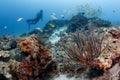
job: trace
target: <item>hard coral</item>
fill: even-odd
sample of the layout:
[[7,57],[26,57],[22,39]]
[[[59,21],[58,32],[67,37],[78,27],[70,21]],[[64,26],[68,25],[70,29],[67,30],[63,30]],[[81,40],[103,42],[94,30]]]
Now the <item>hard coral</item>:
[[106,37],[106,41],[105,39],[103,43],[105,44],[109,43],[109,44],[103,54],[100,55],[98,59],[100,64],[98,65],[105,68],[103,69],[107,69],[110,68],[120,61],[120,31],[119,33],[120,30],[116,28],[110,28],[107,34],[106,35],[107,39]]
[[120,29],[112,28],[109,30],[109,32],[112,36],[112,37],[116,39],[120,38]]
[[[11,74],[11,70],[15,69],[15,67],[20,63],[15,60],[10,59],[8,62],[4,62],[0,61],[0,74],[2,74],[6,77],[4,78],[8,78],[5,80],[11,80],[13,76]],[[2,80],[4,79],[0,79],[1,80]],[[10,68],[10,66],[11,66],[11,67]],[[0,78],[1,78],[1,77],[0,76]]]
[[120,80],[120,63],[118,63],[113,66],[113,67],[103,74],[103,76],[98,77],[91,79],[94,80]]
[[[50,60],[52,60],[52,57],[49,50],[44,47],[45,46],[40,45],[36,39],[36,36],[35,35],[31,35],[33,36],[26,37],[18,40],[18,45],[21,49],[21,51],[27,53],[28,55],[25,60],[20,63],[18,67],[17,65],[16,72],[16,73],[19,79],[24,80],[28,80],[32,79],[37,80],[41,78],[40,76],[46,75],[45,74],[45,73],[50,71],[45,71],[49,68],[51,69],[50,72],[51,72],[57,69],[54,67],[56,69],[52,69],[53,66],[51,66],[56,64],[51,64],[54,62]],[[48,66],[51,65],[50,67]]]
[[80,13],[76,15],[72,17],[72,18],[69,23],[68,27],[67,32],[74,32],[78,29],[80,29],[84,27],[88,22],[87,16],[86,18],[83,14]]
[[120,28],[119,28],[111,27],[113,28],[109,28],[107,32],[105,34],[106,37],[105,38],[103,41],[102,48],[106,47],[104,46],[107,45],[106,49],[105,50],[102,54],[100,54],[96,60],[96,64],[95,62],[96,66],[97,66],[101,69],[105,69],[104,70],[112,68],[114,65],[120,61],[120,32],[119,34]]
[[29,37],[20,38],[18,41],[18,46],[20,47],[21,51],[28,54],[29,55],[33,55],[33,53],[36,54],[34,53],[38,53],[39,49],[39,45],[36,39],[36,36],[34,35],[32,35]]
[[15,48],[16,48],[16,39],[10,36],[1,36],[0,39],[0,50],[11,50]]
[[9,61],[10,57],[9,51],[0,51],[0,61],[4,61],[5,62]]

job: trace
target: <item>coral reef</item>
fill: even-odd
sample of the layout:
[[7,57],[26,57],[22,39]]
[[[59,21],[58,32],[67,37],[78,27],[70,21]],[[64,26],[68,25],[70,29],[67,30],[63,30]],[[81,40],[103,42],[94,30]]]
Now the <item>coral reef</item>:
[[[20,50],[17,45],[17,39],[15,37],[7,36],[1,36],[0,39],[0,55],[1,59],[0,60],[4,61],[2,60],[7,61],[9,61],[9,59],[14,59],[18,61],[22,61],[19,59],[22,59],[23,55],[22,55]],[[18,58],[18,56],[19,56],[19,57]]]
[[9,51],[0,51],[0,61],[8,62],[10,57]]
[[[50,50],[48,50],[41,45],[39,44],[38,43],[36,39],[36,36],[34,35],[30,35],[32,36],[22,38],[18,40],[18,46],[20,47],[21,51],[27,55],[25,59],[25,61],[24,59],[21,63],[20,61],[19,67],[18,65],[15,71],[19,79],[24,80],[28,80],[32,79],[37,80],[42,78],[40,77],[44,78],[41,76],[46,76],[46,74],[51,72],[51,75],[53,71],[53,73],[57,73],[57,69],[56,64],[53,60],[52,62],[52,57],[49,51]],[[42,80],[44,80],[43,78]]]
[[37,54],[39,50],[39,46],[37,40],[35,39],[36,37],[37,36],[33,35],[32,36],[24,38],[24,37],[19,39],[18,42],[18,46],[20,47],[21,51],[29,55],[32,55],[32,57],[36,57],[35,53],[36,54]]
[[53,44],[57,43],[60,39],[61,38],[66,35],[68,34],[66,34],[67,26],[63,26],[65,27],[59,28],[59,29],[54,31],[53,33],[49,38],[49,42],[50,40],[51,44]]
[[[6,78],[6,80],[11,80],[12,78],[11,70],[15,69],[16,67],[16,66],[20,63],[15,60],[10,59],[8,62],[2,62],[1,60],[0,65],[0,74],[3,74],[4,78]],[[10,68],[10,66],[11,66],[11,67]]]
[[17,46],[16,39],[13,37],[7,36],[3,36],[1,37],[0,38],[0,50],[9,50],[13,49],[17,47],[16,44]]
[[93,27],[111,27],[111,25],[112,27],[111,22],[103,20],[99,18],[94,17],[90,18],[88,18],[84,15],[80,13],[76,15],[72,17],[72,18],[69,22],[67,32],[69,33],[70,32],[74,32],[79,29],[82,30],[80,29],[88,30],[89,26],[90,28]]
[[118,26],[118,28],[113,27],[109,29],[108,30],[108,34],[107,32],[106,36],[109,41],[109,45],[105,53],[104,52],[104,56],[102,53],[104,59],[102,59],[102,62],[107,63],[109,61],[111,61],[113,63],[108,65],[112,66],[111,67],[111,68],[106,71],[103,75],[103,76],[98,77],[93,79],[94,80],[104,80],[102,79],[107,80],[119,80],[120,78],[120,44],[119,46],[120,42],[120,38],[119,34],[120,30]]
[[[112,26],[110,22],[94,17],[97,11],[94,11],[89,5],[85,5],[84,8],[89,10],[84,12],[84,10],[79,13],[78,14],[73,16],[70,20],[53,20],[48,22],[45,26],[41,32],[39,29],[36,29],[31,32],[27,34],[23,35],[21,35],[25,37],[16,38],[8,36],[4,36],[0,37],[0,80],[54,80],[53,76],[54,78],[59,72],[59,77],[55,78],[55,80],[59,78],[60,79],[64,77],[64,78],[69,80],[71,79],[78,80],[82,79],[89,80],[119,80],[120,78],[120,27],[109,27]],[[50,24],[54,25],[55,26],[51,26]]]
[[[104,80],[108,80],[111,79],[108,75],[111,75],[112,71],[111,70],[114,66],[120,62],[120,47],[119,43],[120,45],[119,27],[117,28],[113,27],[107,28],[102,27],[104,28],[100,28],[93,30],[93,33],[92,33],[88,31],[83,31],[74,33],[70,33],[67,37],[61,38],[61,39],[56,46],[58,46],[57,48],[56,47],[57,51],[56,52],[58,56],[57,55],[57,59],[62,66],[61,66],[60,70],[62,73],[66,73],[70,76],[78,76],[78,78],[82,74],[86,73],[86,69],[87,70],[87,74],[85,74],[87,78],[88,77],[90,79],[102,80],[107,75],[107,79]],[[64,50],[58,49],[59,47],[60,49],[59,45],[61,45],[62,45],[63,49]],[[99,77],[100,75],[100,78],[96,79],[96,77]],[[119,72],[116,75],[119,76]],[[119,68],[118,67],[118,72],[119,70]],[[119,79],[118,76],[117,79]],[[101,37],[104,36],[103,38]],[[59,55],[59,60],[58,58]],[[108,71],[110,70],[111,72]],[[88,66],[88,70],[87,68]],[[77,66],[78,65],[80,66]],[[101,78],[102,76],[102,79]]]
[[94,80],[120,80],[120,63],[115,64],[111,69],[110,69],[103,74],[104,75],[93,79]]
[[98,18],[94,17],[93,18],[89,18],[88,21],[88,25],[91,24],[92,24],[92,27],[111,27],[112,26],[111,22]]
[[[24,36],[28,36],[32,34],[36,34],[40,37],[38,39],[41,44],[46,45],[50,43],[48,42],[52,42],[50,41],[55,42],[51,40],[54,40],[50,38],[55,37],[57,41],[61,36],[61,35],[66,36],[63,34],[62,33],[61,31],[60,36],[57,31],[63,29],[61,28],[67,27],[67,28],[64,32],[70,33],[68,32],[74,32],[79,29],[82,30],[88,30],[89,26],[96,27],[96,28],[99,27],[110,27],[111,25],[112,24],[108,21],[103,20],[99,18],[94,17],[90,18],[85,16],[87,15],[85,15],[81,12],[71,18],[70,20],[54,20],[48,21],[48,24],[47,22],[45,26],[42,30],[42,33],[41,30],[38,30],[36,29],[32,31],[27,34],[24,35],[23,33]],[[54,25],[54,27],[51,27],[50,24]],[[88,5],[87,7],[89,7]]]
[[[50,80],[48,79],[54,76],[52,75],[56,75],[58,73],[57,68],[57,64],[56,62],[52,60],[52,56],[49,50],[47,49],[42,45],[38,43],[36,35],[30,35],[32,36],[20,38],[15,41],[17,39],[13,38],[11,41],[11,38],[8,36],[3,38],[2,36],[0,39],[1,39],[1,43],[1,45],[5,45],[6,44],[2,44],[3,43],[11,43],[9,46],[8,44],[9,48],[5,49],[4,50],[1,46],[0,57],[1,63],[0,65],[2,65],[0,68],[0,70],[1,78],[5,78],[7,80],[21,80],[19,79],[24,80],[28,80],[32,79],[36,80],[39,79],[46,80]],[[6,40],[3,40],[4,39]]]
[[119,30],[120,32],[120,27],[117,28],[113,27],[111,29],[110,27],[109,33],[112,35],[110,36],[116,39],[119,39],[120,38],[120,34]]
[[[37,35],[37,39],[40,44],[45,45],[45,46],[49,44],[53,39],[50,38],[53,38],[55,35],[57,40],[59,37],[60,39],[61,35],[65,35],[61,33],[63,32],[60,30],[67,29],[64,27],[67,27],[66,24],[67,26],[69,21],[67,20],[50,20],[52,21],[48,21],[48,23],[46,23],[45,27],[43,29],[39,30],[40,29],[35,29],[27,34],[25,33],[20,36],[23,37],[28,36],[33,34]],[[52,28],[50,24],[54,25],[54,29],[53,26]],[[59,28],[59,30],[61,31],[57,32]]]
[[[47,33],[49,35],[53,33],[54,31],[54,30],[67,25],[69,21],[67,20],[53,20],[51,21],[50,21],[47,23],[43,29],[44,33]],[[54,24],[55,26],[53,29],[50,25],[50,24]]]
[[94,36],[94,34],[90,33],[92,34],[88,33],[91,35],[89,35],[86,33],[84,33],[84,34],[79,31],[75,32],[77,33],[71,34],[70,33],[71,39],[71,41],[66,41],[64,42],[63,40],[62,45],[63,49],[68,56],[69,57],[69,61],[72,61],[83,66],[86,66],[88,68],[92,68],[94,67],[99,68],[101,67],[97,65],[100,63],[97,63],[97,59],[99,56],[99,55],[103,53],[106,48],[107,47],[102,48],[102,46],[103,38],[99,36],[99,37]]
[[115,66],[113,65],[120,61],[120,52],[119,54],[120,50],[120,45],[118,44],[120,44],[119,29],[115,28],[109,28],[108,33],[106,33],[106,40],[104,40],[103,44],[104,42],[103,48],[105,44],[109,43],[106,49],[103,54],[102,54],[98,57],[99,61],[101,64],[102,65],[98,65],[105,68],[112,68],[110,67]]
[[69,22],[67,32],[75,32],[77,28],[78,29],[85,27],[85,26],[88,22],[88,20],[85,16],[80,13],[76,15],[72,17],[72,18]]
[[[16,50],[17,46],[17,43],[16,38],[9,36],[1,36],[0,39],[0,70],[1,78],[0,76],[1,80],[5,79],[3,80],[8,80],[12,78],[12,76],[10,72],[10,70],[14,68],[14,70],[16,65],[17,67],[18,62],[16,60],[18,59],[14,59],[17,54],[16,53],[18,52],[14,52],[12,51]],[[10,66],[13,66],[11,69]],[[15,55],[12,55],[13,54]]]

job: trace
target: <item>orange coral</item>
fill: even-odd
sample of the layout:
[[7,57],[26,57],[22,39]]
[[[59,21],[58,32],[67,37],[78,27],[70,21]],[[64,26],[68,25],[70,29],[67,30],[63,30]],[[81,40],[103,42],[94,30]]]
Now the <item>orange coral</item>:
[[18,46],[20,47],[21,51],[28,54],[28,55],[32,55],[33,57],[37,56],[34,54],[37,54],[39,50],[39,45],[36,39],[36,36],[34,35],[32,35],[28,37],[20,38],[18,41]]
[[51,57],[50,51],[40,44],[38,42],[36,39],[36,36],[35,35],[31,35],[31,36],[19,39],[18,42],[18,46],[20,47],[21,51],[27,53],[28,55],[25,60],[20,63],[18,67],[17,65],[16,71],[18,78],[22,80],[29,80],[30,78],[34,78],[34,80],[41,78],[39,76],[43,75],[45,72],[45,71],[49,66],[52,61],[51,62],[52,58],[52,55]]

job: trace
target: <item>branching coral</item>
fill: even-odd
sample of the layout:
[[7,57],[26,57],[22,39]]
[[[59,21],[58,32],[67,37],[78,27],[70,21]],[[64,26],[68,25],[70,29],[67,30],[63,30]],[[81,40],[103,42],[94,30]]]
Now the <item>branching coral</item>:
[[[15,72],[20,80],[29,80],[31,79],[38,80],[42,77],[39,77],[45,75],[45,74],[47,71],[45,71],[49,68],[50,70],[48,72],[51,71],[49,72],[54,72],[56,70],[57,72],[57,68],[54,66],[52,66],[56,64],[52,61],[52,55],[51,57],[50,51],[43,46],[38,43],[36,39],[36,36],[35,35],[31,35],[31,36],[23,38],[18,40],[18,46],[20,47],[21,51],[27,54],[27,56],[24,61],[20,62],[19,66],[17,66]],[[51,65],[50,67],[48,66]]]
[[85,33],[84,34],[78,31],[77,32],[70,35],[71,36],[71,40],[70,42],[64,41],[67,42],[62,44],[63,48],[63,49],[69,57],[70,59],[71,60],[78,64],[80,64],[89,68],[94,68],[92,67],[100,68],[99,63],[99,61],[97,61],[97,57],[98,58],[100,54],[104,52],[106,48],[106,46],[104,47],[102,47],[103,37],[98,36],[94,36],[94,34],[92,33],[89,34]]

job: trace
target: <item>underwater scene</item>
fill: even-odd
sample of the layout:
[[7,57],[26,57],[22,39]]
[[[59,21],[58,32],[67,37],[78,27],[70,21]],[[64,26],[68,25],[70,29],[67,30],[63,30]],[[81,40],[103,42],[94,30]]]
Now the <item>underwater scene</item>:
[[120,80],[120,0],[0,0],[0,80]]

